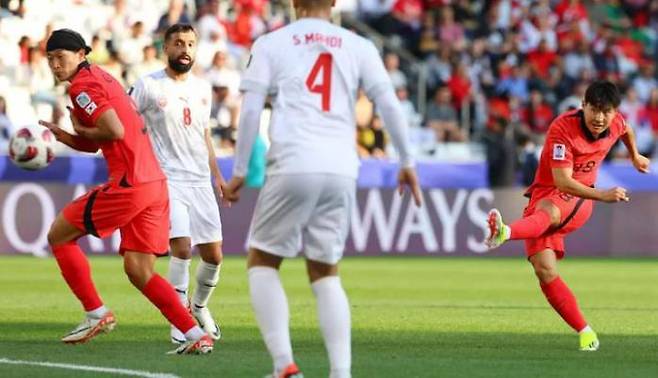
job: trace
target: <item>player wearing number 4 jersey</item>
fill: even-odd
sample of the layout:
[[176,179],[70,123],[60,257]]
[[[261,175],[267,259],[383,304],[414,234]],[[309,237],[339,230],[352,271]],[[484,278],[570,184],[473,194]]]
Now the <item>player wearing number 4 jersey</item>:
[[371,42],[330,23],[332,0],[293,0],[299,20],[283,28],[259,38],[255,43],[241,86],[244,96],[238,133],[234,175],[223,193],[228,200],[236,200],[243,183],[251,150],[266,97],[271,95],[273,108],[270,130],[271,147],[268,153],[267,179],[256,204],[248,238],[248,270],[251,299],[261,333],[274,364],[274,377],[298,377],[302,375],[294,362],[289,333],[287,300],[279,278],[278,269],[284,257],[293,257],[303,249],[313,292],[316,297],[320,326],[330,361],[331,377],[350,377],[351,371],[350,313],[348,301],[338,276],[337,264],[341,259],[355,197],[356,180],[359,163],[355,143],[355,97],[359,88],[363,88],[376,105],[400,155],[400,191],[406,186],[411,188],[416,204],[420,205],[421,197],[407,140],[407,126],[401,108],[377,50]]
[[617,111],[620,101],[620,95],[615,85],[606,81],[593,83],[586,91],[582,109],[567,112],[553,121],[549,129],[534,182],[525,193],[530,199],[522,218],[508,225],[504,224],[498,210],[494,209],[489,212],[489,234],[485,242],[493,249],[508,240],[525,240],[526,253],[540,282],[541,289],[549,303],[580,336],[580,350],[593,351],[598,349],[599,343],[597,336],[585,320],[572,293],[557,273],[557,260],[564,257],[564,237],[583,226],[591,215],[594,200],[608,202],[629,201],[626,190],[619,187],[607,190],[600,190],[593,187],[601,162],[619,138],[626,146],[635,168],[642,173],[648,172],[649,160],[638,153],[633,130]]
[[[172,255],[169,265],[169,280],[178,292],[181,303],[188,305],[189,270],[192,246],[197,245],[202,260],[198,266],[196,274],[196,287],[191,303],[191,311],[198,322],[213,339],[220,339],[220,330],[207,307],[209,299],[218,282],[222,258],[221,245],[222,235],[219,211],[211,180],[219,196],[224,182],[217,165],[208,127],[211,103],[211,88],[206,81],[189,74],[195,59],[197,44],[197,33],[190,25],[177,24],[170,27],[165,33],[164,51],[169,60],[166,68],[141,78],[130,91],[139,111],[144,117],[158,159],[168,179],[170,218],[169,242]],[[187,340],[181,331],[172,326],[170,337],[173,343],[183,343]]]

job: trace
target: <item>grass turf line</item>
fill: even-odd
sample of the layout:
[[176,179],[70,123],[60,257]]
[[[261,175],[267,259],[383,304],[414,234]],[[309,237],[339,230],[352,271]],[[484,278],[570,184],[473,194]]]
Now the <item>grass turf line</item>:
[[[350,298],[353,320],[353,376],[358,377],[492,377],[565,377],[644,377],[658,374],[654,355],[658,333],[658,293],[654,260],[568,259],[560,263],[560,272],[577,296],[587,318],[600,335],[602,346],[598,353],[577,352],[577,337],[550,308],[541,294],[529,264],[522,259],[481,259],[385,258],[347,258],[341,265],[344,286]],[[92,272],[102,297],[118,318],[117,330],[83,345],[65,346],[58,340],[82,319],[82,310],[62,279],[54,260],[23,257],[2,257],[0,280],[0,358],[67,363],[170,373],[183,376],[259,377],[271,371],[271,363],[258,332],[249,301],[244,258],[227,258],[223,264],[220,282],[210,307],[222,326],[223,339],[210,356],[163,356],[172,347],[168,342],[168,327],[161,315],[129,283],[123,274],[121,261],[115,257],[95,257],[91,258]],[[327,377],[328,365],[316,319],[315,304],[301,260],[285,261],[281,272],[291,307],[292,338],[296,359],[307,377]],[[26,366],[0,365],[0,377],[54,376],[95,376],[99,374]],[[166,259],[159,259],[158,272],[166,274]]]

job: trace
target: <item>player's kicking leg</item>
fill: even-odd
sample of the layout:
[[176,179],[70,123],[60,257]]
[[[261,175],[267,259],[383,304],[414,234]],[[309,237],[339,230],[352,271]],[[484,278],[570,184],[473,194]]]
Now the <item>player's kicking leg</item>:
[[172,286],[164,279],[154,272],[155,255],[140,252],[126,251],[124,255],[124,269],[131,283],[138,289],[156,306],[169,322],[181,330],[188,341],[175,350],[170,354],[206,354],[213,351],[213,340],[197,325],[188,311],[180,302]]
[[537,238],[546,232],[550,227],[560,225],[561,214],[559,209],[550,200],[540,200],[537,205],[537,209],[531,213],[526,215],[509,225],[505,224],[499,210],[493,209],[489,211],[487,220],[489,231],[484,243],[491,249],[497,248],[508,240],[520,240]]
[[249,250],[248,261],[248,270],[250,293],[252,304],[260,331],[274,364],[274,372],[271,378],[299,378],[304,377],[294,362],[289,330],[289,311],[287,298],[279,277],[279,268],[283,258],[253,248]]
[[97,292],[91,277],[91,272],[88,260],[78,245],[76,240],[85,233],[72,226],[60,213],[52,224],[48,236],[48,241],[61,272],[70,289],[81,302],[86,312],[86,318],[75,328],[61,339],[66,343],[81,343],[89,341],[98,334],[108,332],[114,328],[116,321],[111,311],[105,307]]
[[198,246],[201,259],[196,272],[196,288],[191,303],[191,308],[192,314],[199,324],[213,339],[217,340],[221,338],[221,331],[219,326],[214,319],[208,308],[208,302],[219,281],[222,258],[221,242],[217,242],[200,244]]
[[562,280],[557,271],[557,260],[555,252],[550,249],[546,249],[529,257],[529,261],[532,265],[539,281],[541,289],[547,300],[569,326],[579,333],[580,341],[580,350],[585,351],[596,351],[600,345],[596,334],[587,323],[579,308],[575,297],[567,285]]
[[313,292],[316,298],[319,322],[330,363],[330,378],[351,378],[351,318],[348,300],[339,278],[337,265],[332,265],[307,259],[307,270]]

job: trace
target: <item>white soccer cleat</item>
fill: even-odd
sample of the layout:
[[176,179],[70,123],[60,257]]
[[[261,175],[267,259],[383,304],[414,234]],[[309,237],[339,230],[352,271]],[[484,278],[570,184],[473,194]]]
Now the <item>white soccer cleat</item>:
[[178,344],[176,345],[184,344],[186,341],[185,335],[179,330],[174,326],[172,324],[170,332],[170,339],[172,344]]
[[112,312],[108,311],[102,318],[96,318],[86,317],[81,324],[80,324],[72,331],[61,339],[65,343],[74,344],[87,342],[100,333],[107,333],[113,330],[116,324],[116,321]]
[[208,335],[206,334],[199,339],[186,342],[174,350],[166,353],[172,355],[195,354],[208,354],[212,352],[214,343],[213,339]]
[[500,213],[497,209],[493,209],[489,211],[487,220],[488,228],[489,232],[485,240],[485,244],[489,249],[493,249],[498,247],[504,243],[508,239],[507,232],[507,226],[503,222],[502,217]]
[[216,323],[207,307],[201,307],[194,304],[191,307],[191,312],[193,316],[196,320],[201,328],[214,340],[219,340],[221,337],[221,331],[217,323]]

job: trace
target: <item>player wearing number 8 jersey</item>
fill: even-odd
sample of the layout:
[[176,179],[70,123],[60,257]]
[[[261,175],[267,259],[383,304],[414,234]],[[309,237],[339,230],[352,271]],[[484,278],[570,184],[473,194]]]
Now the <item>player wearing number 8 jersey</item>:
[[591,214],[594,200],[609,202],[628,201],[626,189],[617,187],[606,191],[593,188],[601,162],[619,138],[626,146],[635,168],[642,173],[648,172],[649,160],[638,153],[633,130],[617,111],[620,101],[620,95],[615,85],[606,81],[591,84],[586,91],[582,109],[567,112],[554,120],[550,126],[534,182],[525,193],[530,199],[522,218],[508,225],[504,224],[498,209],[490,210],[488,222],[490,231],[485,243],[493,249],[508,240],[525,240],[527,257],[534,269],[542,290],[547,300],[560,315],[580,336],[580,351],[597,351],[599,344],[598,338],[581,313],[574,295],[557,273],[557,260],[564,257],[564,236],[584,226]]
[[300,374],[293,360],[288,324],[289,318],[287,300],[279,278],[278,269],[284,257],[293,257],[303,249],[313,292],[316,296],[320,326],[330,361],[330,377],[349,377],[351,368],[350,313],[348,301],[339,278],[337,264],[341,259],[355,197],[356,179],[359,165],[355,141],[355,105],[357,91],[362,88],[375,103],[400,157],[400,190],[407,186],[411,189],[416,203],[420,205],[421,197],[407,140],[407,125],[390,81],[377,50],[371,42],[329,22],[333,0],[293,0],[298,20],[283,28],[259,38],[253,46],[250,60],[241,84],[244,95],[238,134],[234,175],[224,193],[227,199],[236,200],[243,183],[251,150],[266,97],[271,95],[273,107],[270,129],[271,146],[269,151],[266,183],[259,195],[249,233],[248,271],[252,303],[263,338],[273,360],[275,377],[292,377]]
[[[211,101],[211,88],[207,82],[189,73],[194,63],[197,45],[197,36],[192,26],[185,24],[174,24],[165,33],[164,51],[168,59],[167,67],[146,76],[137,81],[130,91],[139,111],[143,115],[158,159],[168,181],[170,212],[169,242],[172,255],[169,265],[169,280],[178,292],[181,303],[188,305],[189,272],[192,246],[196,245],[202,260],[196,271],[196,288],[190,304],[192,313],[202,327],[215,339],[220,339],[220,331],[207,306],[211,295],[218,283],[222,258],[221,243],[222,238],[220,215],[211,180],[220,196],[224,182],[216,161],[209,129]],[[170,337],[173,343],[183,343],[187,340],[181,331],[172,326]]]

